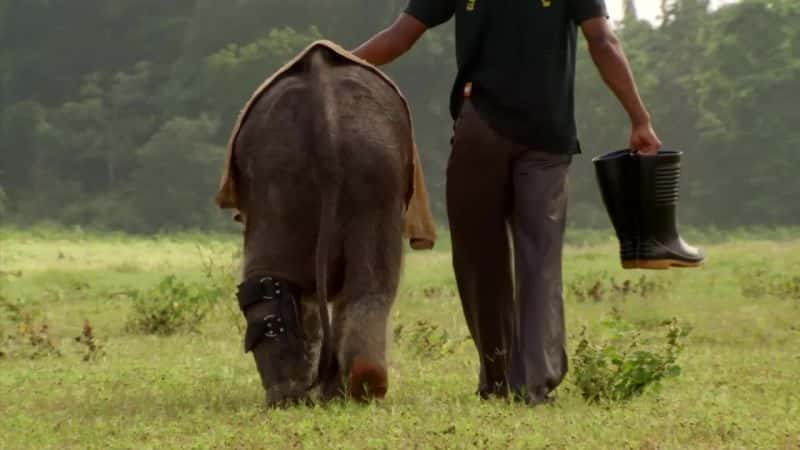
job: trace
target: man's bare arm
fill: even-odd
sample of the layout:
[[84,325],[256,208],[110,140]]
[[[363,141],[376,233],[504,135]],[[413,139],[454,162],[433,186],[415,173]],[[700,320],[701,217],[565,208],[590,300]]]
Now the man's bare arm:
[[593,60],[606,84],[614,93],[629,115],[632,125],[632,131],[630,144],[632,149],[647,154],[655,153],[661,148],[661,144],[652,127],[651,118],[639,94],[631,68],[620,43],[610,26],[606,18],[595,18],[584,21],[581,25],[582,30],[588,44],[589,50]]
[[425,32],[427,28],[424,24],[414,17],[404,13],[388,28],[380,32],[353,51],[355,55],[369,62],[374,65],[379,66],[390,63],[400,56],[407,52]]

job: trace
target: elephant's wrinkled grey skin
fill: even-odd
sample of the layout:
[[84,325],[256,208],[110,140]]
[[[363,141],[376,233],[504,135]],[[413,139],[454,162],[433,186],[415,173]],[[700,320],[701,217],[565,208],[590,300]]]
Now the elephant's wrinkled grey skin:
[[[269,342],[261,342],[253,352],[271,406],[308,401],[308,389],[315,378],[322,332],[319,309],[315,297],[330,299],[334,375],[321,386],[324,398],[348,394],[359,400],[385,396],[388,380],[386,366],[386,339],[389,313],[396,293],[402,258],[402,234],[405,216],[405,203],[412,171],[412,132],[405,104],[394,88],[376,74],[321,46],[311,51],[279,79],[256,101],[244,122],[234,145],[234,165],[241,208],[245,217],[244,278],[267,276],[280,277],[303,287],[302,313],[306,338],[304,354],[278,356]],[[256,305],[247,314],[260,315]]]

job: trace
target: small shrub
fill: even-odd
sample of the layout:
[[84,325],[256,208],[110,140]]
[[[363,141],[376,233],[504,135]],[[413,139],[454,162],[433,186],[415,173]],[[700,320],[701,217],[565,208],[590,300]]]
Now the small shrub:
[[771,293],[775,297],[787,299],[800,300],[800,275],[795,275],[790,277],[785,277],[779,280],[772,286]]
[[411,352],[415,356],[426,359],[437,360],[454,353],[459,348],[460,344],[469,339],[452,339],[446,331],[442,329],[437,325],[424,320],[416,321],[412,326],[407,328],[401,324],[395,327],[393,334],[396,342],[404,342],[406,346]]
[[455,288],[451,286],[441,286],[437,285],[423,288],[421,292],[423,297],[430,300],[436,300],[450,298],[457,296],[457,292]]
[[769,285],[771,282],[768,271],[764,269],[760,269],[752,272],[739,273],[737,277],[740,281],[740,287],[743,296],[747,298],[762,298],[767,296],[769,292]]
[[41,359],[47,357],[57,357],[62,355],[57,342],[51,335],[49,325],[45,323],[22,323],[12,328],[11,332],[0,329],[0,359],[7,358]]
[[645,276],[642,276],[635,281],[625,280],[619,285],[614,278],[611,278],[611,284],[613,292],[619,297],[625,298],[632,295],[645,298],[651,295],[665,291],[667,287],[667,283],[663,281],[658,281],[650,279]]
[[53,356],[62,356],[57,341],[52,337],[49,325],[45,322],[36,320],[38,314],[29,308],[23,300],[11,301],[0,295],[0,310],[5,310],[6,321],[0,324],[0,358],[9,358],[14,357],[30,359],[38,359]]
[[[201,261],[202,269],[205,278],[212,288],[220,292],[235,292],[236,288],[241,256],[241,249],[230,251],[226,246],[216,245],[215,246],[209,245],[204,246],[197,245],[196,250]],[[228,253],[227,257],[222,257],[226,252]]]
[[3,317],[8,321],[12,323],[19,323],[26,319],[34,314],[27,306],[26,302],[24,300],[20,299],[13,301],[0,294],[0,310],[4,311]]
[[662,280],[656,280],[643,276],[635,280],[626,279],[619,282],[613,277],[604,272],[583,275],[567,283],[567,293],[578,302],[594,301],[592,302],[617,301],[626,300],[633,296],[644,298],[664,292],[668,286],[667,282]]
[[[217,302],[214,307],[214,315],[223,319],[225,324],[231,324],[240,335],[246,331],[246,324],[235,297],[241,257],[241,248],[233,251],[227,250],[227,247],[219,245],[207,245],[203,246],[197,245],[197,251],[202,263],[202,270],[210,289],[214,291],[218,299],[225,299],[226,301]],[[227,253],[227,258],[222,256]]]
[[80,335],[74,339],[77,343],[82,345],[85,351],[83,358],[83,361],[88,362],[94,361],[100,358],[105,354],[104,351],[103,346],[95,336],[94,329],[89,321],[87,319],[84,323],[81,335]]
[[22,272],[0,272],[0,317],[0,358],[20,357],[32,359],[61,355],[57,343],[51,335],[49,325],[45,322],[36,320],[38,313],[29,307],[23,299],[11,300],[2,293],[7,276],[22,277]]
[[215,289],[180,281],[173,275],[168,275],[154,288],[144,291],[136,291],[132,292],[133,304],[133,309],[127,325],[129,331],[138,332],[146,334],[169,335],[184,331],[195,331],[207,314],[214,301],[218,298],[219,292]]
[[765,269],[761,269],[751,272],[740,273],[738,277],[740,284],[742,295],[748,298],[759,298],[770,297],[795,300],[800,300],[800,275],[791,275],[784,273],[777,273],[771,272]]
[[661,345],[656,345],[642,337],[641,333],[617,317],[605,323],[614,333],[613,338],[592,342],[584,329],[581,334],[580,341],[573,358],[573,369],[575,384],[586,401],[592,403],[626,401],[642,394],[647,388],[658,389],[662,380],[679,375],[681,370],[676,359],[684,347],[682,340],[688,335],[689,330],[681,327],[676,319],[663,323],[661,328],[666,330]]
[[586,279],[582,279],[568,283],[568,291],[576,301],[582,303],[590,300],[596,302],[602,302],[605,297],[605,292],[604,285],[602,281]]

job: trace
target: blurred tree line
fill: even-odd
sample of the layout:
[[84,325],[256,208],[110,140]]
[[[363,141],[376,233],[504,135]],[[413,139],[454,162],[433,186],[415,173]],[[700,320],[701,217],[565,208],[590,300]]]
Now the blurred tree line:
[[[351,48],[392,22],[407,0],[231,0],[0,0],[0,221],[22,225],[46,221],[143,232],[180,228],[228,227],[229,216],[216,211],[212,203],[225,152],[224,147],[236,115],[255,86],[312,40],[325,37]],[[800,219],[800,156],[800,1],[794,0],[745,0],[710,13],[707,0],[664,0],[661,24],[638,21],[631,0],[618,29],[659,132],[667,147],[687,150],[682,207],[683,221],[697,225],[736,226],[759,224],[796,224]],[[410,100],[435,209],[443,216],[443,190],[451,124],[446,105],[454,73],[453,36],[451,24],[427,33],[410,55],[387,68]],[[572,223],[583,227],[608,224],[596,190],[589,157],[626,146],[629,129],[628,120],[591,65],[585,48],[580,48],[577,81],[577,111],[585,155],[575,160],[572,175]]]

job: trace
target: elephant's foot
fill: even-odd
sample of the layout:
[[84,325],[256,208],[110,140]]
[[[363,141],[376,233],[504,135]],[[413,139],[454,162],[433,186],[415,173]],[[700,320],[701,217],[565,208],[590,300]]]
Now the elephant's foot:
[[320,388],[320,393],[319,400],[324,403],[345,399],[345,388],[342,382],[337,378],[336,380],[327,382],[323,384]]
[[349,377],[349,393],[352,398],[358,401],[366,402],[372,399],[381,399],[385,397],[388,389],[388,377],[386,369],[381,365],[371,361],[359,358],[356,358],[353,362]]
[[302,387],[302,385],[294,383],[288,383],[269,388],[266,393],[267,396],[266,400],[268,408],[285,408],[293,406],[310,405],[313,403],[308,394],[307,390]]

